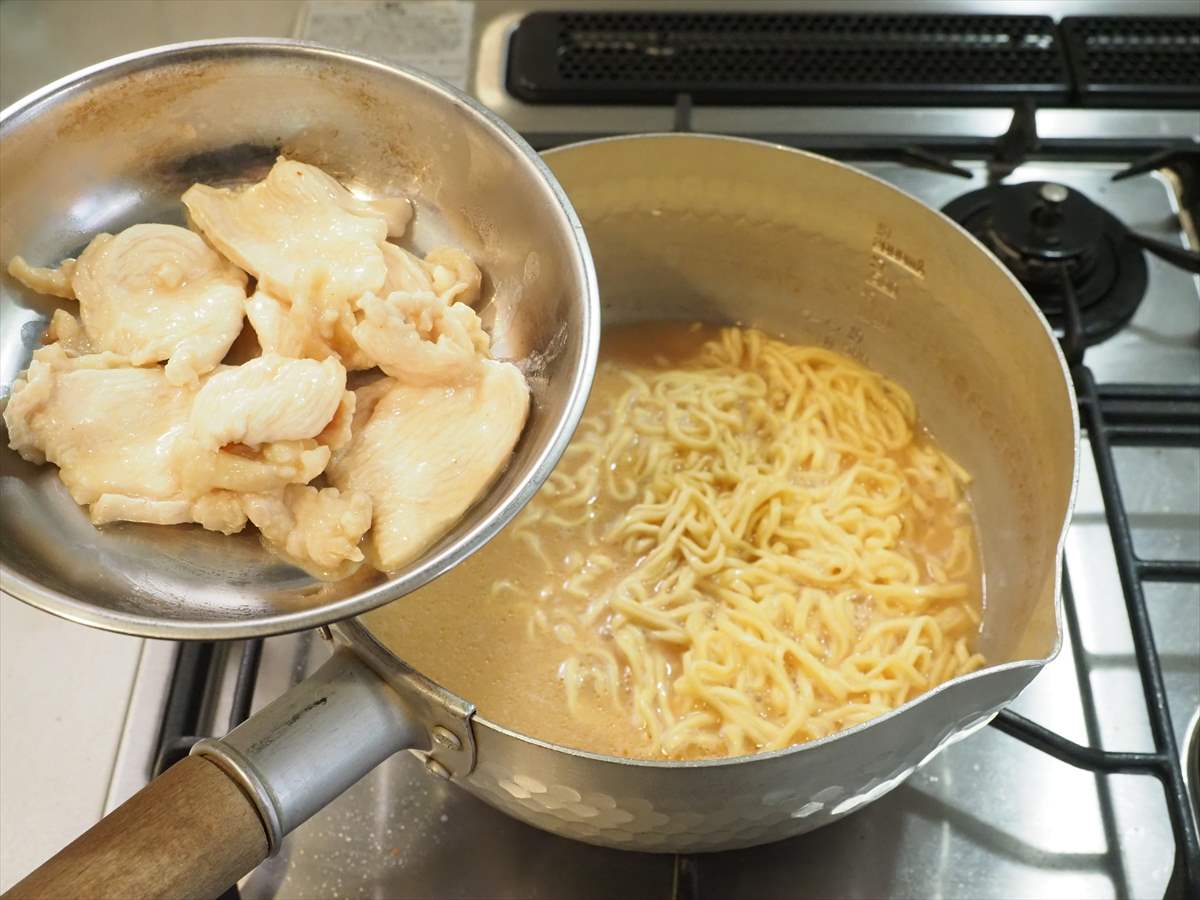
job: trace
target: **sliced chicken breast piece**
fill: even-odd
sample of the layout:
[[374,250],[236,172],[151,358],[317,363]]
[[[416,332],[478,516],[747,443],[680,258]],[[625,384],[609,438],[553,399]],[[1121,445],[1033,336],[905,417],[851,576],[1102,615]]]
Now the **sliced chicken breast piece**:
[[117,235],[98,234],[75,263],[72,283],[79,302],[82,324],[93,350],[116,352],[137,366],[167,360],[166,375],[171,384],[188,384],[217,366],[241,331],[246,297],[246,275],[214,252],[199,235],[172,225],[146,224],[133,226]]
[[[170,385],[162,367],[130,367],[126,359],[110,353],[73,357],[57,344],[37,350],[27,372],[16,380],[3,417],[8,428],[10,446],[32,463],[52,462],[59,466],[61,478],[75,502],[91,506],[92,520],[98,524],[120,520],[169,524],[195,521],[210,529],[232,533],[246,524],[239,500],[232,503],[219,492],[274,491],[293,483],[307,483],[323,471],[331,455],[330,447],[311,439],[268,443],[256,450],[240,444],[217,450],[201,444],[192,434],[191,413],[200,385]],[[334,405],[338,410],[344,402],[344,391]]]
[[386,265],[386,279],[379,293],[384,296],[397,291],[414,292],[434,292],[433,281],[429,271],[423,260],[414,254],[394,244],[384,242],[382,249]]
[[290,304],[277,298],[260,287],[246,302],[246,314],[264,353],[273,353],[292,358],[324,359],[335,354],[325,343],[316,344],[306,323],[296,321],[290,314]]
[[346,371],[337,360],[288,359],[272,352],[235,367],[225,367],[208,378],[193,402],[190,418],[192,433],[203,445],[215,449],[230,443],[240,443],[254,448],[265,443],[313,438],[322,432],[334,417],[345,393]]
[[189,514],[190,519],[208,530],[229,534],[240,532],[246,526],[247,518],[241,503],[242,496],[232,491],[215,490],[203,495],[193,502]]
[[92,504],[105,494],[154,501],[182,501],[174,456],[180,441],[187,437],[189,414],[195,388],[170,384],[161,368],[134,368],[112,353],[70,358],[55,344],[38,352],[26,373],[15,381],[4,415],[11,447],[32,462],[50,461],[59,466],[62,479],[76,503]]
[[48,344],[58,343],[61,348],[75,355],[87,355],[93,353],[94,349],[91,342],[88,338],[79,319],[62,309],[56,309],[53,313],[49,324],[43,336],[43,343]]
[[294,358],[323,359],[331,357],[339,359],[348,370],[370,369],[375,365],[353,341],[352,330],[357,323],[350,301],[327,304],[324,297],[304,295],[294,303],[279,298],[260,287],[246,303],[246,312],[263,350]]
[[182,197],[193,222],[220,252],[256,277],[262,286],[276,297],[294,303],[302,293],[319,293],[328,305],[348,302],[367,292],[380,290],[387,272],[380,247],[390,230],[385,213],[353,197],[341,184],[316,167],[280,157],[264,181],[238,191],[195,184]]
[[424,261],[433,282],[433,290],[448,303],[458,302],[473,306],[477,304],[481,295],[482,275],[477,265],[462,249],[453,247],[439,247],[427,254]]
[[267,494],[250,494],[242,496],[242,506],[247,516],[258,528],[267,542],[287,557],[306,567],[312,566],[322,571],[335,570],[344,563],[362,561],[364,557],[359,545],[372,520],[370,496],[360,492],[341,492],[335,488],[318,489],[307,485],[291,485],[283,490]]
[[480,298],[482,278],[480,270],[465,252],[458,248],[442,247],[432,250],[422,259],[395,244],[385,243],[382,247],[387,268],[387,276],[380,295],[385,296],[395,291],[436,293],[446,303],[461,302],[473,306]]
[[447,304],[432,292],[398,292],[383,298],[367,293],[357,303],[363,319],[353,330],[353,337],[363,352],[386,373],[404,383],[414,385],[462,384],[480,378],[490,342],[478,317],[471,308],[461,303]]
[[517,367],[489,360],[482,363],[481,377],[472,384],[453,388],[396,384],[376,402],[368,420],[326,471],[330,482],[344,491],[361,491],[372,497],[373,521],[370,539],[375,564],[384,571],[394,571],[412,561],[443,535],[482,495],[509,460],[526,421],[529,407],[529,390]]
[[36,292],[66,299],[76,299],[72,278],[76,262],[74,258],[65,259],[56,268],[37,267],[31,266],[20,256],[14,256],[6,268],[12,277],[27,287]]
[[164,525],[184,524],[192,522],[192,503],[186,499],[168,500],[157,500],[144,497],[104,493],[90,507],[90,518],[94,525],[106,524],[119,521],[125,521]]
[[395,197],[387,197],[368,200],[357,200],[369,213],[383,217],[387,224],[387,237],[392,238],[399,238],[406,232],[407,228],[413,217],[413,205],[407,198]]
[[240,493],[262,493],[280,489],[289,484],[307,484],[324,471],[331,457],[331,449],[313,439],[268,443],[256,450],[241,444],[228,445],[216,452],[189,435],[180,445],[178,470],[184,496],[198,498],[215,489]]
[[213,491],[193,501],[187,499],[161,500],[107,493],[100,496],[90,507],[91,522],[98,525],[121,521],[166,525],[197,523],[206,529],[227,534],[237,533],[244,529],[248,519],[241,508],[240,495],[226,491]]

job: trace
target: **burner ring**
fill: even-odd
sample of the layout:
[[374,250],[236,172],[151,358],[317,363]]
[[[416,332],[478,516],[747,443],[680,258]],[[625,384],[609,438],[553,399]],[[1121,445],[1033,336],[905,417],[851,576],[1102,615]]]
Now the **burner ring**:
[[[989,227],[983,238],[984,242],[1027,287],[1047,287],[1056,289],[1060,282],[1061,273],[1064,268],[1073,284],[1083,284],[1092,274],[1103,255],[1093,252],[1064,256],[1060,259],[1038,257],[1027,255],[1017,248],[1009,245],[1002,235],[996,233],[994,227]],[[1104,241],[1104,236],[1100,235],[1097,241]]]
[[[1033,182],[1017,185],[997,184],[964,194],[944,205],[942,212],[961,225],[983,243],[1022,283],[1055,329],[1061,332],[1066,324],[1061,279],[1065,267],[1080,309],[1085,345],[1091,346],[1112,336],[1132,318],[1145,294],[1148,268],[1142,251],[1119,220],[1080,193],[1051,182]],[[1050,214],[1037,212],[1048,205],[1054,210]],[[1039,223],[1038,215],[1049,215]]]

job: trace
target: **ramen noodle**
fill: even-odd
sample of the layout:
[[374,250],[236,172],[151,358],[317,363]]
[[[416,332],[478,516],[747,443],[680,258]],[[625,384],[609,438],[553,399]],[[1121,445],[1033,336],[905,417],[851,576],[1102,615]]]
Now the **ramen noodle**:
[[[607,331],[589,409],[555,472],[516,521],[442,585],[377,613],[373,626],[407,660],[477,703],[481,714],[532,736],[600,752],[642,757],[703,758],[770,750],[816,739],[869,720],[984,662],[974,649],[983,598],[974,527],[966,491],[969,476],[920,429],[912,398],[901,386],[843,355],[817,347],[791,345],[754,330],[677,325]],[[477,652],[490,641],[503,649],[491,654]]]

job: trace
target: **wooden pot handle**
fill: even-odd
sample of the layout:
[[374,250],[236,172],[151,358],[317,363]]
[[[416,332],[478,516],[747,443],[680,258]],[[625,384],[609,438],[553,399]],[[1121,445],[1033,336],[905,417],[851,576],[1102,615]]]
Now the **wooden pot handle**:
[[253,802],[218,766],[202,757],[191,756],[176,764],[7,892],[8,900],[86,898],[121,898],[127,900],[146,898],[215,898],[267,857],[267,835]]

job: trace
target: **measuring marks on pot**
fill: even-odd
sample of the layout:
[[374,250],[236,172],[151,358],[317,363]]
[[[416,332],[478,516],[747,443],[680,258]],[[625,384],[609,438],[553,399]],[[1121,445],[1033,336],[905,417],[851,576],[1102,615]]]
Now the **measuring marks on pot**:
[[864,280],[864,294],[869,297],[875,293],[891,299],[899,299],[906,278],[925,279],[925,260],[899,247],[890,226],[879,221],[875,228],[870,251],[868,273]]

